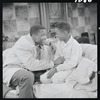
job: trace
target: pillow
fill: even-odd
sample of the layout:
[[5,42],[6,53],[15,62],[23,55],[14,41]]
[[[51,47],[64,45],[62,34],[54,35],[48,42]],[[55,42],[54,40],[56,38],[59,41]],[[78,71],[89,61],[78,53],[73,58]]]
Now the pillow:
[[78,90],[83,89],[87,91],[96,91],[97,89],[97,73],[95,73],[95,77],[93,78],[89,84],[84,84],[86,85],[78,84],[80,83],[75,84],[73,88],[75,89],[73,90]]
[[90,46],[86,49],[85,56],[87,58],[91,60],[97,64],[97,46],[96,45],[92,45]]
[[86,58],[82,58],[77,67],[78,68],[75,68],[72,72],[72,73],[69,77],[70,80],[75,80],[81,84],[84,84],[89,82],[91,80],[89,79],[93,71],[96,72],[97,70],[97,65],[92,61]]
[[91,60],[97,64],[97,45],[87,44],[80,44],[82,48],[83,52],[83,56]]

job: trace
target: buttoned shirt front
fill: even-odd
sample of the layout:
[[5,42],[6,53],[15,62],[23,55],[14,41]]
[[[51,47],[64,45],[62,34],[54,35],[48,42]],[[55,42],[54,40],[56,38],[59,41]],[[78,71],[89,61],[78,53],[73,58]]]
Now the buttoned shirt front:
[[55,59],[57,59],[57,57],[62,56],[66,59],[65,60],[64,63],[59,65],[55,68],[57,68],[57,71],[64,71],[69,70],[77,66],[77,65],[81,59],[82,57],[82,49],[79,43],[71,36],[67,43],[63,42],[65,41],[61,41],[59,40],[56,44],[57,50],[55,55]]

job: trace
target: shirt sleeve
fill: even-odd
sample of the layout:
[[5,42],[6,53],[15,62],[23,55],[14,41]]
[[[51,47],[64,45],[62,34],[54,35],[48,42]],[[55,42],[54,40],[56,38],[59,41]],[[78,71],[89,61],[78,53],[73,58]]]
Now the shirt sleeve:
[[77,66],[79,59],[81,59],[82,55],[82,49],[80,45],[72,45],[71,54],[71,56],[69,60],[67,60],[65,59],[64,63],[59,65],[55,68],[57,68],[57,71],[62,71],[69,70]]
[[23,63],[25,68],[31,71],[45,70],[46,69],[51,68],[55,65],[54,64],[52,61],[40,60],[36,59],[35,54],[36,53],[35,50],[35,45],[32,50],[28,50],[30,49],[28,48],[24,45],[25,46],[18,45],[20,46],[15,47],[15,49],[14,49],[17,56],[19,60]]

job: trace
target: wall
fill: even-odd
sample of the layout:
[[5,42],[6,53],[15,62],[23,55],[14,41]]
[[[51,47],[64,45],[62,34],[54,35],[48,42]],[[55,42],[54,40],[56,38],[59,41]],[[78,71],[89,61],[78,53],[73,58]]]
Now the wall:
[[91,37],[91,33],[95,33],[95,34],[97,38],[97,4],[95,3],[68,3],[68,20],[71,25],[73,30],[72,29],[73,35],[73,36],[77,36],[79,35],[80,37],[81,33],[86,32],[90,33],[89,34],[90,39],[90,43],[94,44],[95,40],[94,42]]
[[39,12],[38,3],[14,3],[10,4],[4,4],[3,9],[3,35],[4,35],[8,36],[10,40],[12,39],[16,39],[14,38],[19,37],[25,34],[29,33],[29,30],[32,25],[36,23],[40,23],[40,17]]
[[[2,22],[3,26],[3,37],[4,37],[3,39],[5,42],[3,42],[3,45],[4,49],[5,49],[12,46],[19,37],[21,36],[29,33],[30,28],[32,25],[38,23],[36,24],[40,24],[40,19],[39,4],[37,3],[4,3],[3,6],[3,24]],[[6,42],[5,40],[5,36],[9,38],[6,38],[8,41]]]
[[[7,3],[3,4],[3,36],[4,36],[3,40],[5,41],[5,37],[6,36],[9,38],[6,38],[9,41],[5,42],[3,42],[3,48],[5,49],[12,46],[19,37],[25,34],[28,34],[29,32],[30,27],[34,24],[41,24],[39,7],[39,3]],[[68,9],[66,9],[68,12],[68,16],[67,14],[69,23],[71,24],[73,31],[73,36],[77,36],[81,34],[83,32],[89,32],[89,34],[93,33],[93,32],[97,33],[97,4],[93,3],[88,4],[78,3],[66,3]],[[93,42],[90,38],[91,43]]]

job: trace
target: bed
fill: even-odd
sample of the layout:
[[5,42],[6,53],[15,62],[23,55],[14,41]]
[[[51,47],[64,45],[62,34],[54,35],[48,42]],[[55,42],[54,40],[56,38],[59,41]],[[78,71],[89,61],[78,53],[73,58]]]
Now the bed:
[[[97,95],[97,72],[95,72],[92,76],[91,82],[90,82],[87,84],[84,85],[77,83],[75,85],[73,81],[69,83],[54,84],[54,83],[45,84],[41,84],[37,82],[33,85],[33,90],[35,94],[36,98],[95,98],[99,97]],[[83,50],[83,55],[84,57],[89,59],[97,65],[97,45],[87,44],[80,44]],[[18,98],[18,95],[16,94],[16,90],[15,91],[14,89],[10,95],[6,95],[5,98]]]

